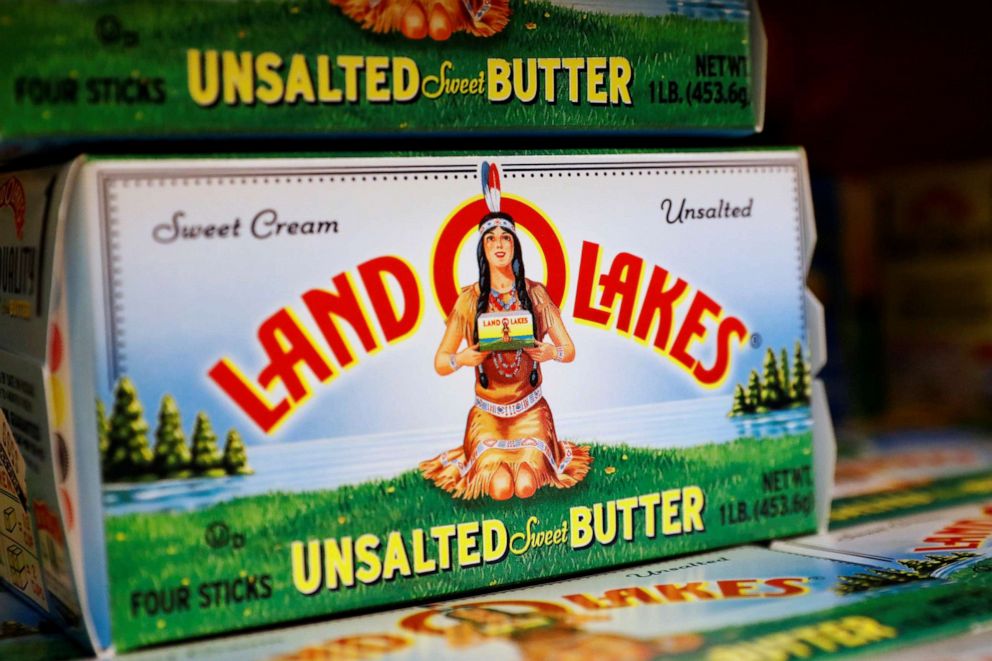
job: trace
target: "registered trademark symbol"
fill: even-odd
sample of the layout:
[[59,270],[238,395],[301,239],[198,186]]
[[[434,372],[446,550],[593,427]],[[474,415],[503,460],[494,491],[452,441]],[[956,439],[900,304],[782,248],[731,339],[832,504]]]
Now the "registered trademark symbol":
[[222,522],[214,522],[209,524],[205,532],[204,539],[206,543],[210,548],[217,549],[222,548],[228,544],[230,540],[230,531],[228,526]]
[[750,343],[751,347],[756,349],[761,347],[763,340],[762,336],[758,333],[753,333],[750,338]]

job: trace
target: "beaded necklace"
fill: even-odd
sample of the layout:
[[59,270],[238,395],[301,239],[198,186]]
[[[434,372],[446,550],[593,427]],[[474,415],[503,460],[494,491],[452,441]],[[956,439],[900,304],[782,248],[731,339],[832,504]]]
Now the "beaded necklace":
[[[502,292],[490,291],[490,307],[498,306],[500,308],[504,311],[511,311],[517,304],[518,302],[515,287],[507,292]],[[506,302],[504,302],[503,297],[505,295],[509,296]]]

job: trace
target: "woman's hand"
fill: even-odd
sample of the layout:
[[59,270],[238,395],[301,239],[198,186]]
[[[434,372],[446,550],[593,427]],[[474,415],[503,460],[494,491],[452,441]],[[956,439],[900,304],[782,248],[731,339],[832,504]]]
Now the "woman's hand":
[[477,351],[480,344],[476,343],[455,354],[455,364],[462,366],[477,367],[489,357],[487,353]]
[[535,342],[534,346],[530,348],[525,348],[524,351],[530,358],[536,362],[544,362],[555,359],[557,355],[557,349],[556,345],[542,342]]

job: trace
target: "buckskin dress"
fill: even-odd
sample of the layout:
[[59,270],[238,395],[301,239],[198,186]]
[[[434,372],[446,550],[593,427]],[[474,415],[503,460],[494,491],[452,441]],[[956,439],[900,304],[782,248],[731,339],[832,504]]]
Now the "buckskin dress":
[[[500,465],[506,465],[515,479],[519,465],[528,463],[537,478],[538,488],[550,485],[559,488],[570,488],[583,479],[588,472],[592,460],[586,448],[558,439],[551,410],[546,400],[542,398],[520,414],[508,415],[508,411],[494,409],[499,415],[474,405],[469,411],[463,444],[419,465],[423,476],[457,498],[475,499],[489,494],[490,479]],[[518,404],[534,397],[544,381],[539,364],[537,386],[531,386],[529,379],[534,361],[521,351],[519,367],[515,369],[516,351],[502,352],[503,367],[498,370],[495,355],[483,362],[489,382],[489,388],[483,388],[475,369],[475,395],[488,402],[487,407]],[[553,327],[563,328],[560,312],[549,296],[543,285],[527,280],[527,290],[533,307],[535,340],[541,341]],[[462,291],[448,321],[457,323],[468,340],[474,337],[479,286],[474,285]],[[509,310],[522,309],[517,301]],[[490,301],[489,311],[496,311]]]

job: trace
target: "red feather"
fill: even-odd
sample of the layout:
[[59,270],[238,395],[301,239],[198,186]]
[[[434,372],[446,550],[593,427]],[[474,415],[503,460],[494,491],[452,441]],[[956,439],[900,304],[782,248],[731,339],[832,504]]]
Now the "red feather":
[[497,166],[493,165],[489,168],[489,184],[490,188],[496,191],[500,191],[500,186],[499,171]]

